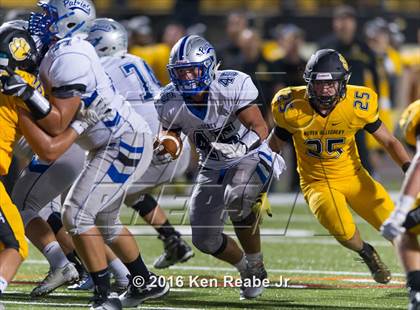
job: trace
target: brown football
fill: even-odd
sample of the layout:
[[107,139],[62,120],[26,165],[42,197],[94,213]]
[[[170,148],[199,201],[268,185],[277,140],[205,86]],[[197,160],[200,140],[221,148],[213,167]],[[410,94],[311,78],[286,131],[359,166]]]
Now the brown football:
[[157,138],[154,143],[154,149],[158,148],[158,154],[161,155],[168,153],[171,155],[172,159],[177,159],[181,153],[183,145],[182,142],[181,138],[177,133],[170,131],[169,131],[164,135],[162,135]]

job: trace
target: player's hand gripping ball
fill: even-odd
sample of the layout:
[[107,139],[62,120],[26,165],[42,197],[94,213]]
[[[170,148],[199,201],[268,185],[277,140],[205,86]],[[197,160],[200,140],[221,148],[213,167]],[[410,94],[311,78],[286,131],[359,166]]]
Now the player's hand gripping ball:
[[156,164],[163,164],[173,160],[177,159],[181,153],[183,145],[181,139],[178,134],[174,132],[168,131],[166,134],[161,136],[155,140],[153,146],[154,150],[154,154],[153,163]]

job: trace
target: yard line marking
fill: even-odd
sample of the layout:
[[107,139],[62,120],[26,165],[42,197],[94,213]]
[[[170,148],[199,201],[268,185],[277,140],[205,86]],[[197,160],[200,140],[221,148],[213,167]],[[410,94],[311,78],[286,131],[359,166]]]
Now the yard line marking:
[[[73,303],[58,303],[42,302],[20,301],[15,301],[3,300],[2,298],[1,303],[6,304],[17,304],[34,305],[45,306],[66,307],[85,307],[89,304]],[[147,306],[142,304],[140,309],[154,309],[175,310],[183,310],[188,309],[186,308],[173,307],[161,306],[151,306],[153,305]],[[187,307],[191,310],[202,310],[198,308],[193,308]]]
[[[294,202],[296,197],[296,193],[286,194],[288,193],[269,193],[269,199],[271,204],[273,208],[290,208]],[[174,207],[179,207],[183,205],[187,207],[189,203],[190,197],[183,195],[174,195],[172,196],[167,195],[159,197],[158,201],[161,207],[165,208],[163,209]],[[299,192],[296,204],[306,204],[303,195]],[[400,192],[396,191],[389,191],[388,193],[395,202]]]
[[[366,272],[342,271],[320,270],[314,270],[292,269],[267,269],[267,272],[278,273],[285,273],[308,274],[314,274],[337,275],[362,276],[370,276],[370,273]],[[172,266],[168,269],[175,270],[186,270],[209,271],[226,271],[237,272],[236,268],[222,267],[195,266]],[[48,264],[47,260],[26,260],[23,264]],[[393,276],[401,277],[405,277],[405,274],[401,273],[392,273]],[[148,266],[150,268],[153,266],[149,263]]]
[[[377,283],[372,279],[363,279],[365,278],[359,279],[349,279],[345,278],[340,280],[342,280],[342,281],[358,283]],[[401,284],[403,285],[407,282],[403,281],[391,280],[388,284]]]
[[20,304],[31,305],[48,306],[63,307],[67,307],[71,306],[76,307],[85,307],[89,304],[85,303],[86,304],[77,303],[57,303],[41,302],[21,301],[11,301],[2,299],[1,302],[1,303],[6,304]]
[[[316,270],[289,269],[267,269],[267,272],[278,273],[286,273],[309,274],[314,274],[337,275],[349,275],[366,276],[370,276],[370,273],[366,272],[341,271]],[[218,271],[232,271],[237,272],[236,268],[220,267],[194,266],[172,266],[168,269],[183,270],[195,270]],[[392,273],[393,276],[405,277],[405,274],[399,273]]]

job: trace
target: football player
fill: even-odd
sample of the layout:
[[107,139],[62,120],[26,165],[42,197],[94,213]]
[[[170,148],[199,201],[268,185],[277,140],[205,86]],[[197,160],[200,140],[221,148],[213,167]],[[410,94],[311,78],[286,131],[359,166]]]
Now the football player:
[[[153,99],[159,93],[160,85],[149,65],[142,59],[127,53],[128,43],[127,33],[122,25],[111,19],[100,18],[95,20],[90,31],[88,39],[95,48],[107,73],[113,81],[116,88],[130,103],[134,108],[147,122],[152,131],[152,136],[157,136],[159,132],[159,122]],[[142,177],[133,184],[128,190],[125,204],[138,212],[146,222],[154,226],[165,246],[165,252],[154,263],[154,268],[166,268],[180,261],[185,262],[194,255],[191,249],[169,222],[165,214],[153,197],[145,191],[163,183],[168,183],[174,178],[182,176],[187,168],[190,160],[190,147],[187,139],[184,139],[182,151],[178,159],[165,164],[155,159]]]
[[[2,46],[3,60],[10,63],[9,67],[5,67],[9,72],[20,66],[24,68],[29,67],[32,73],[36,75],[37,63],[39,57],[34,43],[27,33],[28,23],[22,20],[16,20],[5,23],[2,27],[4,29],[3,36],[4,42],[10,45]],[[41,251],[46,249],[48,254],[47,258],[51,259],[53,256],[55,264],[52,264],[51,272],[49,274],[49,278],[53,277],[56,283],[61,282],[60,284],[77,280],[78,274],[76,269],[62,253],[61,249],[55,239],[54,236],[48,233],[49,226],[44,222],[44,226],[41,220],[36,231],[25,228],[25,234]],[[38,238],[44,238],[45,242],[48,246],[44,248],[37,243]],[[18,148],[22,149],[21,144],[22,137],[15,145],[14,154]],[[22,210],[18,200],[17,202],[12,194],[12,200],[16,205],[20,211]],[[27,49],[32,49],[30,54],[35,56],[24,58]],[[21,52],[19,57],[9,52],[15,50]],[[24,199],[29,198],[20,192],[18,196]],[[37,89],[43,92],[40,82],[38,82]],[[27,224],[25,216],[22,223]],[[22,62],[16,60],[16,58],[23,59]],[[67,173],[63,179],[63,183],[67,177]],[[70,154],[74,147],[69,148]],[[23,62],[31,64],[29,65],[21,64]],[[27,148],[30,148],[26,142]],[[4,75],[3,79],[7,79]],[[44,227],[48,228],[45,231]],[[74,159],[77,161],[77,157]]]
[[[406,174],[395,209],[390,216],[381,227],[382,234],[386,238],[397,243],[400,259],[406,272],[407,281],[407,285],[409,292],[409,310],[420,310],[420,247],[418,241],[418,236],[420,232],[420,100],[417,100],[408,106],[403,113],[400,121],[400,125],[406,141],[411,145],[416,146],[416,152],[411,165]],[[401,239],[396,237],[402,234]]]
[[378,103],[376,93],[370,89],[362,86],[347,85],[350,73],[347,63],[343,56],[334,50],[322,49],[313,54],[306,65],[304,76],[307,86],[283,88],[275,96],[272,102],[272,110],[276,125],[270,136],[270,147],[276,152],[280,152],[289,137],[292,137],[297,155],[301,189],[312,212],[323,226],[344,246],[358,253],[369,268],[375,281],[387,284],[391,278],[390,272],[373,247],[362,240],[349,209],[348,205],[359,215],[378,230],[394,208],[393,202],[381,184],[375,181],[362,166],[355,143],[355,133],[360,129],[365,129],[384,147],[398,165],[405,171],[410,163],[410,158],[402,145],[387,129],[378,117]]
[[[28,254],[28,246],[25,236],[24,227],[20,214],[8,195],[2,182],[0,182],[0,296],[6,289],[8,285],[15,275],[19,267]],[[35,62],[36,54],[32,52],[35,47],[30,45],[25,36],[19,36],[19,40],[13,40],[13,33],[22,34],[20,29],[9,25],[2,25],[0,28],[0,89],[2,85],[2,75],[7,74],[4,67],[8,67],[11,70],[15,70],[18,62],[23,69],[30,71],[34,70],[33,62]],[[18,98],[10,97],[0,93],[0,125],[2,132],[0,138],[0,175],[6,175],[11,163],[13,147],[21,134],[18,123],[18,114],[17,109],[19,105],[23,105]],[[33,87],[40,87],[39,81],[35,77],[28,73],[21,71],[18,73]]]
[[[140,58],[127,54],[128,41],[127,34],[123,26],[114,20],[106,18],[99,18],[94,21],[90,30],[87,40],[91,42],[100,57],[106,72],[113,81],[118,92],[124,96],[136,110],[147,122],[152,130],[152,135],[157,136],[159,129],[159,123],[157,113],[153,103],[153,99],[160,89],[160,85],[148,65]],[[189,141],[185,141],[182,153],[178,159],[165,164],[160,163],[150,166],[142,177],[129,187],[125,204],[133,208],[150,224],[154,225],[165,245],[165,251],[154,263],[154,268],[166,268],[178,262],[185,262],[194,255],[191,249],[169,222],[164,212],[153,197],[143,191],[156,185],[169,182],[172,178],[182,176],[189,163],[190,152]],[[111,271],[116,279],[115,285],[118,290],[126,284],[126,269],[121,270],[121,266],[110,249],[106,250],[108,260]],[[34,182],[27,179],[43,178],[30,165],[27,169],[25,177],[21,178],[16,187],[21,189],[19,185],[24,181],[29,185]],[[61,235],[65,238],[65,234],[62,234],[63,229],[59,218],[50,212],[47,216],[56,234]],[[70,287],[71,289],[82,290],[90,289],[93,284],[89,276],[84,276],[78,284]],[[60,169],[58,173],[62,173],[61,168],[54,164],[49,170]],[[62,158],[58,161],[64,164]],[[53,211],[60,211],[55,207]],[[69,241],[64,241],[67,245]]]
[[[258,107],[252,102],[257,98],[258,92],[250,77],[242,72],[231,70],[217,71],[216,66],[216,54],[212,45],[200,36],[192,35],[181,38],[171,50],[168,67],[172,82],[163,88],[155,103],[164,132],[168,132],[180,136],[182,131],[195,145],[200,157],[200,169],[190,203],[190,222],[192,230],[192,243],[202,252],[211,255],[236,267],[240,273],[242,279],[265,279],[267,275],[263,261],[257,217],[251,209],[266,182],[271,178],[269,174],[275,174],[278,178],[284,167],[284,162],[279,155],[274,157],[265,141],[269,132]],[[243,285],[240,292],[242,298],[255,298],[261,294],[264,287],[257,285]],[[223,233],[224,223],[229,215],[242,248],[230,237]]]
[[[150,131],[146,122],[137,114],[132,112],[130,105],[116,91],[103,69],[93,47],[84,39],[91,23],[95,16],[95,9],[91,1],[83,0],[70,4],[63,0],[52,0],[39,3],[43,12],[32,15],[29,24],[30,34],[37,35],[48,49],[40,65],[40,76],[49,96],[48,101],[27,85],[18,81],[14,75],[7,80],[4,89],[13,95],[23,97],[36,120],[33,120],[27,112],[22,114],[22,123],[26,131],[33,133],[30,142],[34,152],[44,159],[54,161],[68,148],[68,142],[75,141],[84,149],[89,151],[89,159],[81,174],[71,188],[64,205],[63,222],[67,230],[72,236],[76,249],[90,273],[95,284],[95,294],[92,309],[120,309],[122,304],[126,306],[135,306],[146,299],[162,296],[169,291],[168,285],[150,287],[150,274],[143,261],[134,238],[119,221],[119,209],[124,192],[129,183],[141,177],[151,161],[152,153],[152,143]],[[136,288],[132,282],[127,292],[119,299],[112,295],[108,296],[110,283],[106,260],[104,241],[108,244],[126,265],[134,279],[143,277],[145,284]],[[68,126],[79,110],[81,104],[83,109],[81,114],[84,121],[72,126],[73,130],[68,131]],[[51,146],[46,150],[40,149],[40,145]],[[55,150],[56,143],[64,149]],[[40,210],[25,210],[36,213]],[[80,134],[74,137],[74,130]],[[90,127],[83,126],[88,122]],[[54,139],[57,134],[60,138]]]

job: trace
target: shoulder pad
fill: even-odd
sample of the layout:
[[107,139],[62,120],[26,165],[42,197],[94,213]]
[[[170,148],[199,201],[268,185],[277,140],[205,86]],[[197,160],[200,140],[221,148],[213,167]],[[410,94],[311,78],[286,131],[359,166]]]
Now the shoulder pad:
[[176,97],[178,92],[177,91],[175,86],[171,83],[169,83],[169,84],[162,88],[155,100],[161,102],[159,103],[164,104],[171,100],[171,99]]
[[289,87],[279,91],[275,96],[272,103],[272,108],[274,117],[279,126],[289,130],[291,132],[307,127],[311,123],[315,116],[315,112],[305,98],[305,94],[306,92],[305,87]]

